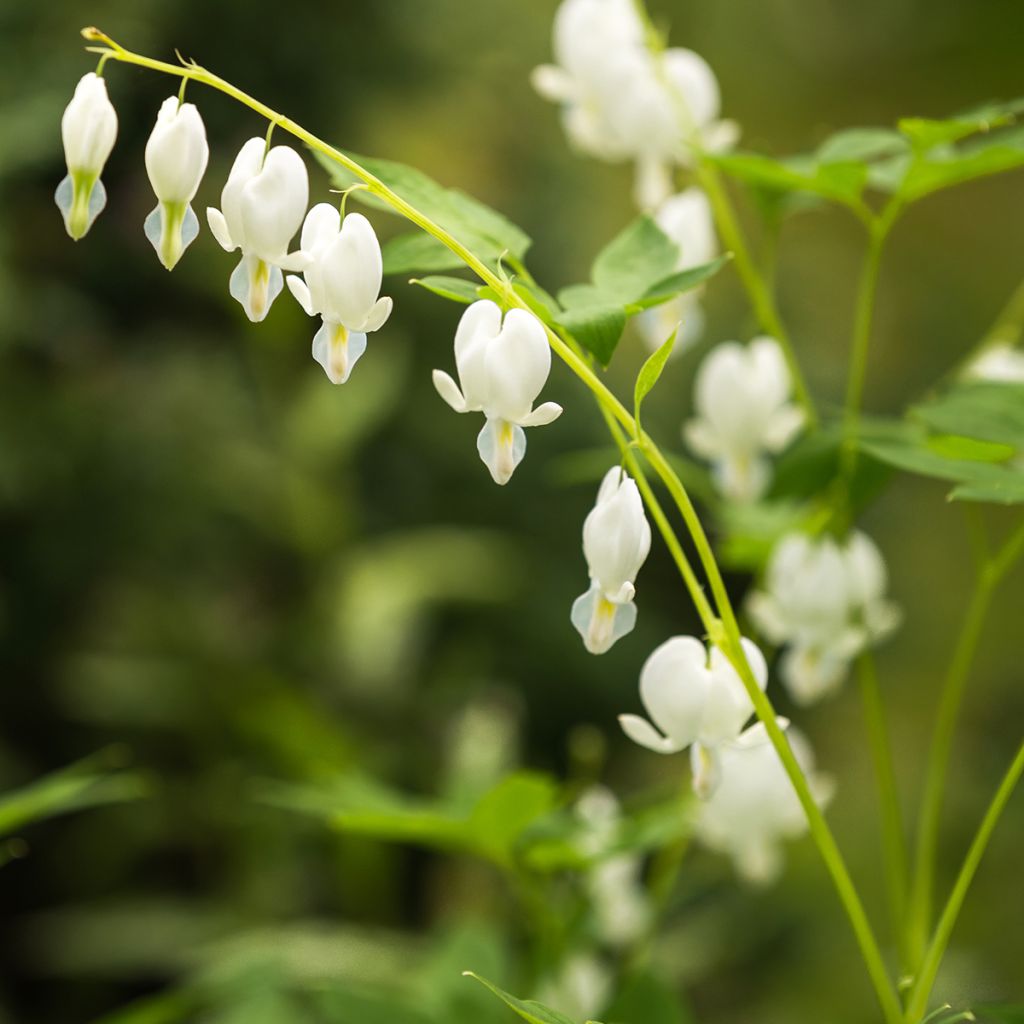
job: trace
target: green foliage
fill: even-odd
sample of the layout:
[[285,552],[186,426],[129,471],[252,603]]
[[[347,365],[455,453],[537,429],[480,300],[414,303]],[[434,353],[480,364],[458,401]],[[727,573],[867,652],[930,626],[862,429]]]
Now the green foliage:
[[445,245],[424,232],[417,230],[398,235],[384,242],[382,246],[383,268],[385,275],[430,271],[439,271],[463,268],[463,261]]
[[485,978],[470,971],[465,971],[465,976],[473,978],[488,989],[528,1024],[574,1024],[571,1018],[534,1000],[521,1000],[500,988]]
[[678,327],[645,361],[638,374],[634,389],[634,415],[639,430],[641,421],[640,414],[642,402],[658,381],[671,354],[674,347],[678,332]]
[[[529,237],[504,216],[458,189],[445,188],[423,172],[399,162],[351,154],[353,158],[402,199],[433,220],[484,260],[494,263],[506,252],[521,260],[531,244]],[[412,250],[427,261],[417,266],[410,261],[410,241],[399,245],[398,254],[392,257],[392,272],[447,269],[461,265],[460,261],[442,261],[441,243],[418,243],[422,248]],[[335,186],[342,190],[360,182],[350,171],[319,153],[315,153],[316,158],[328,172]],[[386,212],[395,212],[365,188],[350,193],[350,199]]]
[[10,835],[37,821],[91,807],[139,799],[147,795],[147,787],[139,775],[121,770],[117,766],[121,753],[112,749],[40,778],[23,787],[0,795],[0,837]]
[[950,493],[951,500],[1014,504],[1024,502],[1024,467],[1018,457],[1024,449],[1024,385],[987,382],[964,382],[930,401],[913,406],[906,422],[880,423],[868,427],[859,440],[861,447],[874,458],[910,473],[952,481],[958,485]]
[[1024,1024],[1024,1004],[994,1004],[982,1005],[975,1008],[977,1019],[985,1024]]
[[695,1016],[681,1002],[675,990],[648,968],[630,973],[605,1015],[609,1021],[627,1024],[693,1024]]
[[454,302],[468,305],[480,298],[480,290],[479,286],[464,278],[435,275],[430,275],[424,278],[412,279],[411,282],[441,297]]

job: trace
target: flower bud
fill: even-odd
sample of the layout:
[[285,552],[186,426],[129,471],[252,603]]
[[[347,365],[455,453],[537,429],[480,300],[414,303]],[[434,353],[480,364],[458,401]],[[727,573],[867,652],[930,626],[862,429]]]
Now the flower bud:
[[55,200],[62,213],[68,234],[75,240],[82,239],[106,204],[106,194],[100,176],[115,142],[118,126],[116,113],[108,97],[105,81],[91,71],[80,80],[62,118],[62,137],[68,173],[57,188]]
[[145,222],[145,231],[165,267],[171,269],[198,233],[198,221],[190,205],[207,166],[209,151],[204,124],[194,104],[180,103],[177,97],[169,97],[163,102],[145,150],[145,164],[151,184],[159,202]]

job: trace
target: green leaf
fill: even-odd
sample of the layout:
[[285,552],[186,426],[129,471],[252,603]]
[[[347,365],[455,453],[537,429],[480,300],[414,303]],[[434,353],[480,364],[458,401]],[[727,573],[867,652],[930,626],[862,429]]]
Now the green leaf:
[[997,382],[971,382],[959,385],[943,395],[929,402],[915,406],[911,411],[911,416],[937,432],[1009,446],[1011,456],[1014,450],[1024,450],[1024,384]]
[[0,836],[9,835],[37,821],[78,810],[108,804],[140,799],[146,795],[147,787],[139,775],[122,771],[112,771],[105,763],[117,758],[117,751],[108,751],[41,778],[23,787],[0,795]]
[[574,1024],[571,1018],[538,1002],[531,1000],[521,1000],[505,991],[481,976],[471,971],[465,971],[464,976],[472,978],[482,984],[529,1024]]
[[383,268],[385,275],[457,269],[464,266],[462,259],[435,238],[422,231],[418,230],[391,238],[382,245]]
[[948,459],[990,463],[1002,463],[1013,457],[1017,450],[1012,446],[955,435],[936,435],[925,440],[928,448]]
[[985,133],[1013,123],[1017,115],[1024,110],[1024,98],[1004,103],[987,104],[944,120],[921,118],[905,118],[898,123],[899,130],[916,149],[924,151],[938,146],[953,144],[974,134]]
[[856,162],[841,162],[819,163],[815,156],[802,156],[778,160],[752,153],[731,153],[715,157],[715,162],[729,175],[749,185],[780,193],[805,192],[847,205],[857,205],[868,179],[867,164]]
[[434,275],[418,279],[412,279],[410,283],[415,284],[443,298],[462,304],[470,304],[476,301],[480,297],[477,285],[467,279]]
[[704,264],[674,273],[651,286],[641,298],[629,304],[630,311],[650,308],[661,304],[704,283],[720,271],[732,258],[732,253],[726,253],[716,259]]
[[1011,505],[1024,503],[1024,471],[1013,474],[1006,473],[999,479],[982,480],[961,484],[952,491],[950,496],[952,500],[957,500]]
[[523,772],[506,777],[481,798],[473,810],[467,826],[474,838],[474,845],[493,859],[502,862],[509,862],[517,842],[527,828],[540,818],[554,810],[558,797],[558,788],[549,777],[535,773]]
[[680,254],[677,246],[649,216],[642,216],[633,222],[600,251],[591,269],[591,279],[605,299],[628,304],[647,294],[652,287],[672,275],[678,263]]
[[[625,328],[627,317],[625,310],[621,306],[609,305],[597,305],[591,307],[569,308],[560,316],[559,323],[606,367],[609,363]],[[559,296],[560,301],[565,305],[564,290]]]
[[[404,200],[442,227],[484,260],[494,263],[506,251],[521,260],[532,241],[524,232],[501,214],[457,189],[447,189],[419,170],[394,161],[368,157],[350,153],[350,157]],[[315,153],[316,158],[326,169],[336,187],[346,189],[361,180],[348,170],[321,153]],[[350,193],[350,200],[395,213],[390,206],[368,191],[361,189]]]
[[1016,130],[960,146],[931,150],[910,165],[899,189],[900,195],[909,202],[945,188],[1024,166],[1024,131]]
[[815,154],[817,162],[821,164],[844,163],[868,163],[906,153],[909,149],[907,140],[897,132],[890,129],[870,128],[846,129],[834,134],[820,144]]
[[986,1024],[1024,1024],[1024,1004],[991,1004],[974,1007],[978,1019]]
[[678,327],[656,351],[649,356],[642,366],[637,377],[634,390],[634,414],[638,428],[640,423],[640,411],[643,400],[652,389],[659,379],[670,356],[674,347],[678,332]]

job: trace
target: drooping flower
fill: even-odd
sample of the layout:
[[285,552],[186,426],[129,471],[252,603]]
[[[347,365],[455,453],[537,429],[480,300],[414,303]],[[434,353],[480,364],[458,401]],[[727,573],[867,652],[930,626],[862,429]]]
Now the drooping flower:
[[557,1010],[569,1020],[586,1021],[598,1016],[606,1007],[613,988],[613,968],[594,952],[586,950],[579,950],[568,953],[554,968],[549,966],[548,972],[539,986],[537,996],[538,1001]]
[[533,405],[550,372],[550,350],[542,324],[532,313],[522,309],[512,309],[502,318],[501,309],[491,300],[478,300],[466,309],[457,328],[454,345],[459,384],[441,370],[433,370],[433,382],[440,396],[458,413],[483,411],[487,422],[478,437],[478,451],[496,483],[506,484],[525,453],[526,439],[523,428],[549,424],[561,414],[562,407],[548,401],[534,409]]
[[[699,806],[696,818],[696,834],[705,845],[732,858],[738,874],[747,881],[761,885],[768,884],[778,877],[783,865],[782,840],[798,838],[807,831],[806,817],[777,752],[770,742],[763,724],[759,722],[748,729],[734,742],[726,744],[720,749],[721,783],[710,797]],[[787,735],[791,748],[807,779],[812,795],[820,808],[826,806],[834,793],[834,784],[831,778],[814,770],[814,755],[806,739],[794,729],[788,728]]]
[[886,597],[887,571],[878,547],[862,532],[856,531],[842,545],[829,536],[814,538],[800,533],[787,535],[778,542],[767,565],[763,589],[752,592],[747,603],[747,612],[764,637],[775,644],[789,646],[780,663],[780,675],[794,701],[807,705],[837,690],[845,678],[852,660],[861,652],[880,641],[900,625],[900,608]]
[[[681,254],[675,271],[682,271],[710,262],[718,255],[718,244],[710,204],[704,192],[696,187],[690,187],[664,201],[654,213],[654,221],[678,247]],[[680,326],[673,352],[678,355],[699,338],[704,328],[704,316],[700,301],[704,288],[695,288],[641,314],[636,321],[646,344],[655,350]]]
[[83,238],[106,203],[106,192],[100,177],[115,142],[118,127],[117,116],[108,96],[104,79],[91,71],[81,78],[62,118],[61,129],[68,174],[57,187],[55,201],[61,211],[68,234],[75,240]]
[[190,204],[196,193],[207,166],[209,153],[205,127],[195,104],[181,102],[173,95],[163,102],[145,150],[145,162],[148,176],[159,203],[146,219],[144,230],[164,266],[169,270],[175,266],[184,251],[197,236],[199,228],[198,220]]
[[607,161],[633,160],[636,165],[636,200],[643,209],[655,209],[671,193],[671,167],[691,163],[694,150],[718,150],[732,144],[736,136],[735,124],[718,120],[720,102],[717,81],[708,64],[693,51],[677,48],[655,53],[647,46],[646,31],[632,0],[564,0],[555,16],[552,45],[557,64],[537,67],[531,79],[540,95],[561,104],[566,132],[573,146],[583,152]]
[[804,422],[804,412],[790,401],[792,384],[782,351],[774,339],[758,336],[747,347],[735,342],[726,342],[713,349],[705,358],[697,372],[694,397],[697,417],[684,424],[684,438],[695,453],[711,461],[716,482],[725,496],[736,501],[751,501],[762,495],[771,478],[771,465],[767,456],[781,451],[792,441]]
[[1024,383],[1024,351],[1017,347],[1009,344],[999,344],[987,348],[968,364],[964,372],[964,376],[971,379],[1011,383]]
[[287,278],[288,287],[307,314],[320,316],[323,324],[313,339],[312,353],[333,384],[346,382],[356,362],[365,351],[368,333],[378,330],[387,321],[392,309],[392,298],[379,296],[383,273],[382,255],[378,240],[368,220],[359,213],[348,214],[342,222],[338,209],[325,202],[313,207],[305,217],[301,239],[301,249],[311,260],[304,272],[304,280],[292,275]]
[[289,243],[303,222],[308,200],[308,177],[304,163],[296,151],[286,146],[276,146],[267,151],[264,138],[252,138],[245,143],[236,158],[222,193],[220,210],[207,208],[207,217],[212,232],[225,251],[242,250],[242,259],[230,278],[230,291],[254,323],[263,320],[283,286],[282,270],[301,272],[310,260],[302,250],[288,254]]
[[[709,649],[695,637],[677,636],[660,645],[645,662],[640,674],[640,697],[651,721],[632,714],[619,715],[619,720],[624,732],[635,742],[658,753],[673,754],[690,747],[695,791],[704,799],[719,785],[722,773],[719,752],[723,745],[737,739],[753,711],[753,704],[738,674],[721,649],[713,645]],[[759,687],[763,690],[767,683],[767,667],[764,657],[755,644],[744,638],[742,643],[748,664]]]
[[606,474],[599,489],[595,505],[586,518],[583,529],[583,547],[591,582],[590,588],[573,603],[571,621],[581,636],[588,651],[595,654],[604,653],[620,638],[633,629],[637,614],[634,602],[636,577],[650,550],[651,532],[636,483],[618,467],[613,467]]

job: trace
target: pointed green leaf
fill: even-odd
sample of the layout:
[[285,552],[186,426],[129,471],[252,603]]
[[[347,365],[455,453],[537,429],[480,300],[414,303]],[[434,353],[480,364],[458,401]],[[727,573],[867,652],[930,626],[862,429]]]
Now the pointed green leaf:
[[599,360],[603,366],[607,366],[612,357],[625,328],[627,317],[623,307],[609,305],[569,309],[562,314],[559,321],[571,335]]
[[591,276],[594,285],[608,298],[627,304],[645,295],[653,286],[673,273],[679,260],[679,248],[657,225],[649,216],[643,216],[634,221],[608,244],[597,256],[592,267]]
[[521,1000],[500,988],[485,978],[471,971],[464,971],[464,976],[472,978],[482,984],[529,1024],[575,1024],[570,1017],[533,1000]]
[[630,304],[629,310],[641,310],[657,306],[699,286],[718,273],[732,258],[732,253],[726,253],[712,261],[674,273],[668,277],[654,284],[642,298]]
[[1024,384],[978,381],[961,384],[932,401],[915,406],[910,412],[913,417],[933,430],[946,434],[1006,445],[1016,450],[1024,450]]
[[422,231],[418,230],[400,235],[390,239],[382,245],[383,267],[385,275],[457,269],[464,266],[462,259],[456,255],[441,242]]
[[477,285],[467,279],[432,275],[419,279],[412,279],[410,283],[415,284],[448,300],[464,304],[470,304],[476,301],[480,296]]
[[639,431],[640,425],[640,411],[643,400],[658,381],[673,350],[678,333],[678,326],[672,333],[644,363],[638,374],[634,390],[634,416]]

